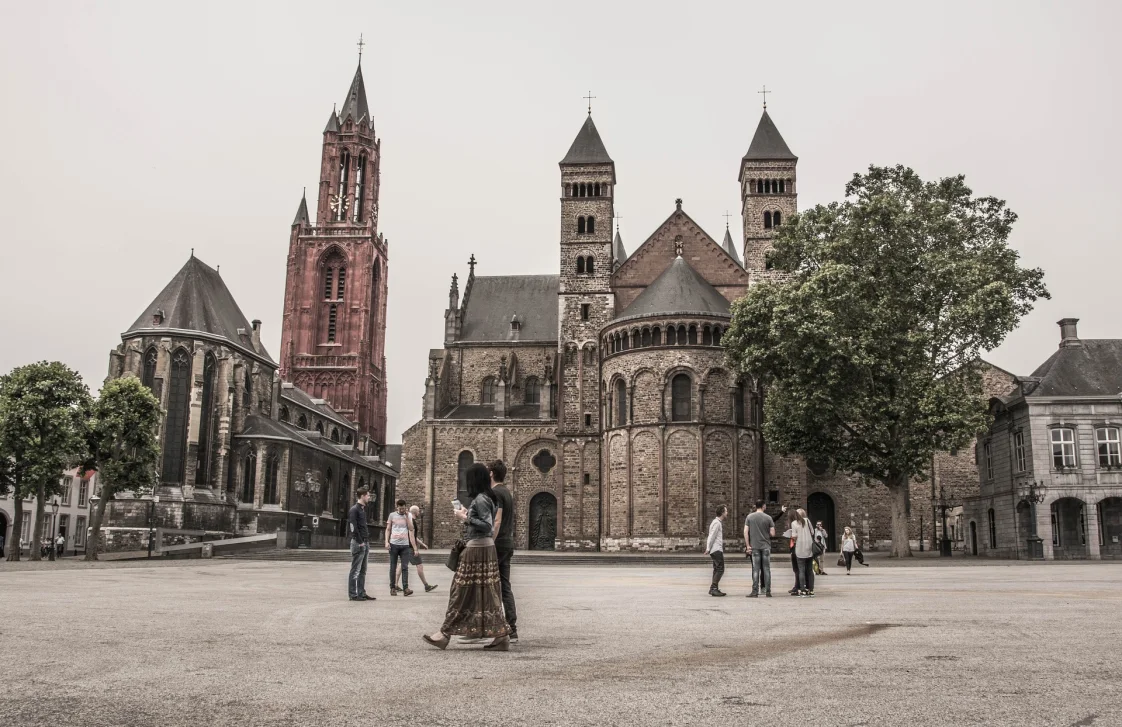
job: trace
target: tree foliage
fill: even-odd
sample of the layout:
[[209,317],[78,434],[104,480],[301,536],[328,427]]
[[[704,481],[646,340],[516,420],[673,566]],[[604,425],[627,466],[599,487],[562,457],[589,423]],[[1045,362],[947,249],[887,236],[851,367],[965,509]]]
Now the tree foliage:
[[90,404],[89,392],[80,376],[62,363],[45,361],[16,368],[0,379],[0,457],[5,463],[0,469],[0,481],[13,491],[14,518],[11,548],[8,555],[9,560],[20,560],[20,542],[27,534],[22,533],[22,499],[36,497],[36,513],[31,558],[38,561],[43,515],[46,499],[60,492],[62,472],[82,460],[85,443],[84,435]]
[[97,560],[98,539],[105,509],[108,502],[117,493],[127,489],[139,496],[150,492],[158,483],[157,465],[160,452],[157,433],[161,415],[160,403],[148,388],[133,375],[107,381],[94,405],[88,431],[88,449],[91,465],[97,469],[101,489],[99,501],[91,519],[91,532],[86,556],[88,560]]
[[909,556],[906,514],[909,480],[925,472],[935,451],[963,446],[987,424],[977,357],[1000,344],[1039,297],[1049,297],[1040,269],[1024,269],[1007,241],[1017,216],[999,198],[974,196],[961,175],[924,183],[910,168],[873,167],[847,184],[844,200],[794,215],[780,228],[768,260],[780,282],[760,282],[733,305],[732,325],[722,340],[734,364],[766,386],[764,434],[774,451],[830,462],[836,469],[865,475],[887,484],[892,497],[894,553]]

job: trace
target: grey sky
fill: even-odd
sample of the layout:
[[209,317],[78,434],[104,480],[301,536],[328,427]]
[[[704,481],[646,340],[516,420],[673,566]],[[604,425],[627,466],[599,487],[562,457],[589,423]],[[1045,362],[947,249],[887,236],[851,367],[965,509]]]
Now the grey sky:
[[1020,216],[1012,241],[1027,264],[1044,266],[1052,294],[989,359],[1016,373],[1028,373],[1056,348],[1060,316],[1080,317],[1082,337],[1122,337],[1117,319],[1122,145],[1119,135],[1120,4],[1109,2],[863,3],[461,3],[0,3],[0,215],[4,222],[0,276],[0,371],[37,359],[59,359],[80,370],[94,391],[102,384],[110,348],[195,248],[196,255],[220,270],[248,318],[262,318],[267,349],[278,356],[287,239],[302,187],[317,184],[322,127],[353,76],[358,33],[365,33],[364,77],[383,150],[380,230],[390,239],[388,360],[390,441],[419,418],[426,351],[441,344],[449,278],[475,253],[480,274],[556,272],[559,217],[557,165],[585,118],[584,95],[592,89],[594,119],[618,169],[617,209],[629,253],[673,210],[674,198],[718,240],[726,211],[738,216],[737,169],[760,116],[760,86],[767,84],[769,112],[799,160],[800,208],[839,198],[849,176],[871,164],[905,163],[927,178],[962,172],[976,192],[1003,197]]

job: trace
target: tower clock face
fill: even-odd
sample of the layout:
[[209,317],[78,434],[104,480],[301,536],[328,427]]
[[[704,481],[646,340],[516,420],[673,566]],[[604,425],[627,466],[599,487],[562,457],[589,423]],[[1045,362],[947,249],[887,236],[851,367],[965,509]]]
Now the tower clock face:
[[330,206],[333,212],[339,214],[347,210],[348,204],[346,197],[340,194],[337,194],[332,197],[330,201]]

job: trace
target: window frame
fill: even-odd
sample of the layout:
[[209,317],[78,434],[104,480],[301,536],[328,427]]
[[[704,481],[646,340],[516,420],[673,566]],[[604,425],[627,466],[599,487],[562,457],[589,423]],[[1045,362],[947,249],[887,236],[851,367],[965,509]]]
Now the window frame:
[[[1108,425],[1095,427],[1096,459],[1100,468],[1107,469],[1122,467],[1122,434],[1118,426]],[[1107,438],[1100,435],[1113,432],[1113,438]]]
[[494,376],[489,376],[484,378],[481,384],[481,404],[494,405],[496,398],[496,381]]
[[[1052,467],[1056,470],[1078,469],[1078,461],[1075,428],[1067,426],[1058,426],[1050,429],[1050,441],[1052,453]],[[1070,440],[1064,439],[1064,432],[1070,433]],[[1069,447],[1070,449],[1070,464],[1068,464],[1069,458]],[[1057,434],[1061,436],[1057,442]]]
[[1013,433],[1013,441],[1015,464],[1017,468],[1017,472],[1025,472],[1027,468],[1026,450],[1024,444],[1024,432],[1021,430]]
[[[692,421],[692,378],[686,372],[678,372],[672,376],[670,381],[671,407],[671,422],[685,422]],[[684,392],[678,390],[679,382],[684,382],[685,386]]]
[[987,480],[994,480],[994,472],[993,463],[991,442],[988,441],[983,443],[983,455],[985,459],[986,475]]

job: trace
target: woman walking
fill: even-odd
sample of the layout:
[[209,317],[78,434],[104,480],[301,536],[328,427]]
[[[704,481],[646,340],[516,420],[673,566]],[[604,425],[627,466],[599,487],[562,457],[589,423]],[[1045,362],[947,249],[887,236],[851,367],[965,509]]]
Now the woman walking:
[[465,478],[471,502],[469,507],[456,510],[455,516],[464,523],[463,538],[466,544],[460,555],[457,569],[452,582],[445,622],[437,633],[422,636],[426,642],[442,650],[446,648],[452,635],[494,639],[483,648],[507,652],[509,648],[509,630],[503,610],[497,555],[492,535],[496,507],[487,466],[476,463],[467,470]]
[[799,597],[814,597],[814,576],[813,569],[814,547],[814,530],[808,519],[804,510],[800,508],[795,511],[795,517],[792,527],[793,538],[795,543],[794,548],[798,566],[797,571]]
[[852,562],[857,548],[857,543],[856,536],[849,526],[844,528],[842,539],[842,553],[844,560],[847,575],[850,574]]

